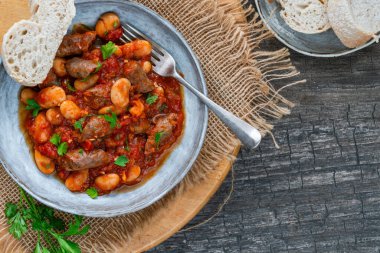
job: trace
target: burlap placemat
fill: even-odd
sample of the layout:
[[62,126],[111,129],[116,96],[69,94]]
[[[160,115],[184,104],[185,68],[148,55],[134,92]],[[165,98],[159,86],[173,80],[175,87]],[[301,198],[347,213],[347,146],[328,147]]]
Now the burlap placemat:
[[[202,0],[140,0],[139,2],[154,10],[173,23],[176,28],[183,34],[199,58],[206,78],[209,94],[212,99],[221,105],[260,129],[263,135],[270,132],[273,126],[266,122],[268,118],[278,118],[290,112],[288,108],[293,105],[280,95],[271,85],[271,81],[293,77],[299,74],[290,63],[288,51],[284,49],[272,52],[260,50],[259,44],[272,36],[263,26],[257,15],[250,6],[243,11],[240,4],[226,4],[226,1]],[[89,235],[83,238],[75,238],[85,252],[111,252],[119,246],[126,244],[135,227],[149,221],[151,214],[161,208],[165,208],[165,204],[175,195],[203,179],[210,170],[214,169],[219,162],[228,155],[238,142],[230,132],[214,115],[210,114],[207,137],[201,153],[191,171],[183,181],[167,196],[153,205],[139,212],[115,218],[85,218],[85,224],[90,224],[91,228]],[[31,251],[35,245],[37,235],[29,233],[20,241],[14,240],[8,233],[3,210],[6,202],[10,201],[17,202],[19,194],[17,186],[4,170],[0,168],[0,252],[18,252]],[[250,17],[249,23],[241,20],[241,16]],[[61,217],[66,218],[70,216],[60,212]],[[297,83],[288,81],[288,86]],[[242,5],[247,6],[247,2],[243,0]],[[287,84],[285,79],[284,86]]]

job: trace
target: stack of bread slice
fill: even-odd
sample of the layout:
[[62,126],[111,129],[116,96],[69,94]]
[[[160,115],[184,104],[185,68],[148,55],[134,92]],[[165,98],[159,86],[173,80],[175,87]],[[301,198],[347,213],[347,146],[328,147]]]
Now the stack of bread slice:
[[279,13],[282,17],[291,28],[296,31],[309,34],[314,34],[323,32],[329,29],[330,27],[329,21],[326,13],[327,7],[326,0],[286,0],[276,0],[281,5],[282,9]]
[[331,27],[337,36],[346,47],[354,48],[364,44],[372,38],[377,38],[380,30],[380,0],[277,0],[281,6],[282,9],[280,13],[285,22],[293,29],[299,32],[310,34],[314,34],[323,32],[327,30]]
[[29,0],[32,17],[28,20],[23,20],[14,24],[3,37],[2,52],[3,64],[8,73],[14,80],[23,85],[28,86],[34,86],[40,84],[45,79],[53,64],[54,58],[63,38],[67,31],[76,12],[74,0]]

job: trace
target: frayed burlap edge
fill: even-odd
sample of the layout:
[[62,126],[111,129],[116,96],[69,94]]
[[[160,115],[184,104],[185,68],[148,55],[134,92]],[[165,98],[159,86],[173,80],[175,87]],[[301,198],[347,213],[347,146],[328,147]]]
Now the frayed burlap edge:
[[[272,52],[260,50],[260,43],[272,36],[251,6],[243,10],[241,6],[247,6],[247,1],[233,3],[225,0],[214,1],[206,0],[169,1],[171,0],[155,1],[141,0],[140,2],[153,9],[171,21],[184,35],[198,56],[203,68],[209,91],[209,96],[215,101],[258,128],[263,135],[270,134],[273,126],[267,122],[267,118],[278,118],[290,113],[289,109],[293,104],[280,95],[272,86],[270,82],[291,78],[299,74],[290,62],[288,49],[282,49]],[[126,244],[135,227],[149,221],[157,209],[162,208],[178,194],[195,185],[207,177],[208,172],[216,167],[224,157],[232,161],[236,158],[229,154],[240,143],[214,115],[210,114],[210,119],[207,137],[201,153],[192,169],[182,182],[165,197],[151,206],[139,212],[120,217],[109,219],[86,218],[85,222],[92,227],[90,234],[84,238],[75,238],[81,245],[84,252],[113,252]],[[35,243],[35,236],[28,236],[20,241],[15,241],[7,232],[4,215],[0,214],[0,252],[24,252],[23,248],[31,250]],[[293,85],[303,81],[293,81],[282,87]],[[250,22],[243,18],[250,16]],[[0,176],[0,180],[11,180],[10,178],[4,179]],[[61,213],[65,219],[68,215]]]

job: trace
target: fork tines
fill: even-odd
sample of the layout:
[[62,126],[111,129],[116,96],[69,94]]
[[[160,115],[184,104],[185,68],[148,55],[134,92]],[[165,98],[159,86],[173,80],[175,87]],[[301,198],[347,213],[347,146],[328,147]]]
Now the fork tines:
[[132,41],[136,39],[143,39],[150,42],[152,46],[153,50],[152,54],[153,53],[157,53],[163,55],[166,51],[160,46],[150,39],[145,35],[141,32],[132,26],[126,23],[125,22],[123,26],[122,24],[122,28],[124,32],[123,34],[123,38],[120,39],[125,43],[128,41]]

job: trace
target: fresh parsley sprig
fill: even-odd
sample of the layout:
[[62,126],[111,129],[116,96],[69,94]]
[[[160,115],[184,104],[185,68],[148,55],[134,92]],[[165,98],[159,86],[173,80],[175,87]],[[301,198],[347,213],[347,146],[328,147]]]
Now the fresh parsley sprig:
[[99,72],[102,67],[103,66],[101,62],[97,62],[97,66],[94,72],[95,73]]
[[83,117],[81,118],[75,122],[73,126],[75,126],[73,127],[81,132],[83,132],[83,124],[85,121],[86,117]]
[[116,165],[123,167],[127,166],[126,165],[129,161],[129,159],[124,155],[122,155],[118,157],[117,158],[114,163]]
[[68,149],[68,144],[67,142],[63,142],[62,144],[61,142],[57,148],[57,151],[59,156],[62,156],[67,153]]
[[118,123],[117,118],[117,116],[113,111],[111,115],[104,114],[106,115],[102,115],[99,117],[103,117],[110,125],[111,129],[115,128],[116,127]]
[[82,227],[82,217],[76,215],[73,223],[70,223],[67,229],[63,220],[55,216],[54,210],[50,208],[38,203],[22,189],[20,187],[20,199],[18,204],[11,203],[7,203],[4,211],[9,225],[9,233],[13,235],[16,239],[20,239],[26,232],[27,234],[29,228],[37,233],[38,239],[33,253],[53,253],[58,252],[63,253],[80,253],[81,250],[78,244],[67,239],[68,237],[84,235],[89,231],[89,225]]
[[75,92],[76,90],[70,83],[69,81],[67,84],[67,89],[72,92]]
[[147,104],[150,105],[154,103],[155,103],[158,98],[158,95],[155,94],[151,95],[153,94],[148,94],[146,101]]
[[68,147],[68,143],[66,142],[61,142],[61,136],[59,134],[55,133],[50,139],[50,142],[57,147],[57,152],[59,156],[62,156],[67,153]]
[[157,147],[158,148],[163,135],[164,135],[164,132],[156,132],[155,135],[155,143]]
[[117,48],[115,44],[113,42],[110,41],[106,44],[101,46],[101,49],[103,60],[105,60],[112,56],[117,50]]
[[35,101],[37,100],[32,99],[28,99],[27,102],[27,106],[24,108],[27,110],[31,110],[32,112],[33,117],[36,117],[41,109],[40,105]]
[[92,187],[86,190],[87,195],[93,199],[97,198],[98,196],[98,192],[96,188]]

